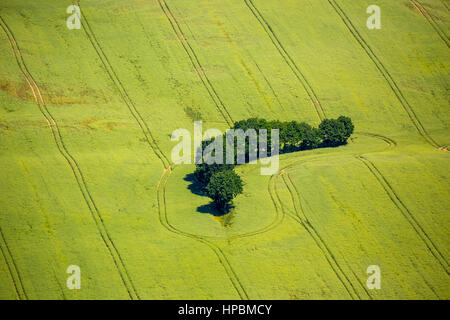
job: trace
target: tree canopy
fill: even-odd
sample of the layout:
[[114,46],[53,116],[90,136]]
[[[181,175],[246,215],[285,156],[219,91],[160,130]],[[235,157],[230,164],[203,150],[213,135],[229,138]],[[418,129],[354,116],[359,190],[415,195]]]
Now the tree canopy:
[[243,184],[240,176],[232,170],[224,170],[226,171],[217,172],[212,175],[208,184],[205,189],[208,195],[214,202],[217,208],[224,211],[233,198],[242,193],[243,189]]
[[[250,118],[245,120],[241,120],[235,123],[232,129],[242,129],[244,132],[250,129],[255,130],[258,136],[260,128],[267,130],[267,150],[259,150],[259,143],[256,151],[259,157],[261,151],[267,151],[267,156],[271,156],[270,152],[272,144],[271,129],[279,129],[279,135],[280,153],[285,153],[325,147],[334,147],[346,144],[348,139],[354,131],[354,125],[349,117],[341,116],[336,119],[324,119],[317,128],[303,122],[292,121],[288,122],[282,122],[277,120],[271,121],[258,118]],[[237,147],[234,143],[234,164],[225,164],[226,154],[226,135],[219,136],[207,141],[202,141],[202,150],[204,150],[218,139],[222,139],[223,164],[218,164],[214,163],[210,164],[204,162],[196,165],[196,169],[194,175],[204,190],[213,201],[219,209],[223,210],[232,199],[242,192],[242,180],[234,171],[237,154]],[[248,136],[245,140],[245,162],[248,162],[249,156]],[[214,157],[216,152],[212,152],[209,157]],[[208,160],[203,157],[203,161]]]
[[322,140],[322,145],[325,147],[333,147],[341,145],[346,144],[348,139],[353,132],[354,128],[350,118],[341,116],[336,119],[327,119],[323,120],[319,126],[319,133]]

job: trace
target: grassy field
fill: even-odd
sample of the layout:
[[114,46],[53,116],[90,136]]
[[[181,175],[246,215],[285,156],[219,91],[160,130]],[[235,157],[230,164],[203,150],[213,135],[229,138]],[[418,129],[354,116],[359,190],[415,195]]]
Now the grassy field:
[[[450,178],[449,153],[444,150],[450,144],[449,69],[450,4],[444,0],[229,0],[219,1],[197,0],[119,0],[73,1],[81,7],[81,30],[66,28],[68,1],[3,1],[0,5],[0,245],[0,299],[449,299],[450,218],[449,214]],[[192,130],[194,120],[203,120],[203,128],[227,129],[233,122],[250,117],[303,121],[316,126],[322,118],[349,115],[356,126],[349,145],[280,155],[280,171],[275,176],[260,176],[260,165],[245,165],[237,168],[245,183],[244,193],[235,199],[233,212],[225,216],[211,215],[210,199],[195,192],[190,178],[194,165],[172,165],[170,157],[174,144],[169,135],[177,128]],[[368,30],[366,8],[374,3],[381,8],[382,29]],[[381,270],[381,290],[369,290],[366,285],[368,265],[378,265]],[[81,290],[69,290],[66,286],[68,265],[81,267]]]

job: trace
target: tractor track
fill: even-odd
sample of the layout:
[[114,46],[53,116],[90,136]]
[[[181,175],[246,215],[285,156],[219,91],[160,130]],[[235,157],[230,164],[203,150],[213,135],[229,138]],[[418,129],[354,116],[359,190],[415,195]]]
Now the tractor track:
[[[273,219],[268,225],[256,230],[234,235],[229,236],[225,237],[219,236],[213,236],[197,234],[185,232],[187,234],[193,237],[201,238],[209,241],[213,240],[222,241],[226,241],[225,240],[230,242],[234,240],[250,237],[266,233],[272,230],[278,226],[283,222],[285,215],[283,212],[280,215],[279,211],[276,211]],[[270,184],[272,183],[275,190],[276,188],[276,180],[278,179],[278,175],[274,176],[271,176],[268,183],[269,187],[268,191],[270,196],[273,197],[273,194],[270,188]],[[167,220],[170,225],[175,229],[177,228],[174,226]],[[172,172],[175,168],[171,168]],[[272,181],[273,179],[276,179],[272,182]]]
[[[264,227],[260,229],[241,234],[235,235],[228,238],[226,239],[232,240],[250,237],[266,233],[272,230],[278,226],[282,223],[285,217],[284,211],[281,212],[281,213],[277,210],[275,210],[275,214],[274,218],[271,223]],[[276,187],[276,182],[278,179],[280,175],[274,176],[273,175],[269,178],[268,187],[268,191],[271,198],[273,199],[273,194],[270,190],[270,185],[273,180],[273,184],[274,192],[277,196]],[[280,199],[279,200],[281,205],[283,204],[282,203]]]
[[[129,109],[133,116],[139,124],[146,137],[146,139],[154,153],[157,155],[164,167],[161,177],[157,185],[156,191],[159,216],[159,220],[162,226],[167,230],[173,233],[196,240],[206,245],[213,250],[227,274],[233,286],[239,295],[241,299],[249,299],[248,295],[245,290],[225,254],[221,248],[207,240],[201,237],[187,233],[177,229],[170,224],[167,217],[167,210],[165,192],[166,185],[173,170],[170,162],[162,152],[153,138],[149,129],[143,118],[135,107],[125,89],[121,83],[108,59],[95,36],[86,18],[85,14],[82,13],[83,20],[87,23],[82,24],[87,36],[101,60],[108,74],[118,90],[122,98]],[[85,26],[87,26],[87,31]]]
[[441,28],[434,19],[432,15],[428,12],[420,2],[416,0],[409,0],[412,5],[425,17],[428,22],[444,42],[446,44],[447,48],[450,48],[449,39],[444,30],[441,29]]
[[307,94],[318,116],[319,120],[322,120],[326,118],[326,115],[324,110],[317,95],[304,74],[300,69],[284,47],[279,39],[270,25],[258,9],[254,4],[252,0],[244,0],[245,4],[254,16],[258,21],[283,59],[292,71],[300,83]]
[[441,147],[428,133],[417,116],[401,90],[387,69],[353,24],[351,20],[335,0],[328,0],[329,3],[344,23],[352,35],[360,45],[375,65],[382,75],[400,103],[418,132],[425,140],[429,144],[434,147],[439,148]]
[[448,276],[449,274],[449,266],[448,262],[427,233],[424,229],[417,221],[415,217],[403,202],[393,188],[381,171],[377,168],[373,162],[361,155],[355,157],[363,163],[377,180],[382,187],[385,191],[393,203],[401,213],[415,231],[418,236],[424,243],[430,252],[444,269]]
[[49,111],[44,100],[39,87],[25,64],[20,48],[12,32],[2,17],[0,15],[0,25],[7,36],[17,63],[20,70],[32,91],[35,100],[50,129],[59,153],[63,156],[68,163],[73,173],[78,186],[95,223],[98,231],[105,245],[108,250],[130,298],[133,299],[140,298],[129,275],[122,258],[107,230],[100,212],[97,207],[89,190],[82,172],[77,162],[68,151],[65,145],[58,125],[55,119]]
[[264,73],[259,66],[256,61],[252,58],[252,60],[257,68],[258,70],[261,74],[264,80],[269,87],[273,95],[276,99],[278,103],[281,108],[281,110],[284,110],[283,104],[281,102],[278,95],[274,89],[270,82],[267,78]]
[[172,168],[164,170],[157,185],[157,199],[160,223],[169,231],[178,235],[190,238],[206,245],[215,253],[220,263],[226,272],[234,288],[242,300],[248,300],[249,297],[245,289],[233,268],[232,267],[228,259],[221,248],[210,241],[201,236],[182,231],[172,225],[168,220],[166,198],[165,192],[167,183],[172,172]]
[[383,140],[384,142],[388,144],[388,146],[397,146],[397,142],[394,140],[388,137],[382,135],[365,132],[355,132],[355,134],[358,134],[367,136]]
[[[286,173],[287,179],[282,174],[282,179],[291,197],[295,213],[297,217],[296,221],[305,229],[314,241],[316,245],[322,252],[325,258],[338,279],[341,283],[351,298],[361,300],[361,296],[360,295],[340,265],[327,244],[316,230],[307,217],[301,204],[301,199],[297,189],[296,188],[291,179],[289,173]],[[298,209],[296,203],[300,203],[301,214]]]
[[16,294],[19,300],[28,300],[28,297],[26,293],[25,289],[23,285],[22,279],[16,264],[3,233],[0,226],[0,251],[3,256],[13,283]]
[[[234,122],[225,106],[207,76],[201,64],[197,55],[190,44],[181,27],[165,0],[157,0],[162,10],[169,22],[173,30],[184,49],[201,80],[216,105],[218,110],[226,122],[231,126]],[[276,214],[274,220],[267,226],[258,230],[238,235],[232,236],[226,239],[231,241],[240,238],[249,237],[267,232],[279,225],[283,219],[283,215]],[[192,236],[207,239],[224,240],[225,238],[192,234],[188,234]],[[219,102],[220,103],[216,103],[216,99],[213,98],[214,94]],[[219,106],[219,104],[223,107],[224,113]],[[201,74],[205,78],[205,82],[201,76]],[[259,66],[256,67],[261,71]],[[269,86],[273,89],[269,83]],[[210,86],[211,90],[208,89]]]
[[[76,1],[78,6],[79,6],[82,18],[81,23],[87,37],[91,43],[107,73],[120,95],[124,103],[125,103],[131,114],[138,124],[144,136],[147,143],[155,154],[163,164],[164,168],[168,168],[171,163],[159,147],[148,125],[135,105],[114,69],[93,31],[85,14],[84,14],[79,1]],[[73,1],[74,5],[75,1]]]
[[56,274],[56,272],[54,268],[52,266],[53,276],[54,278],[60,291],[63,298],[63,300],[68,300],[65,294],[63,287],[60,282]]
[[[295,162],[282,169],[282,179],[290,195],[294,210],[294,216],[288,214],[291,218],[300,224],[307,231],[323,254],[331,268],[352,299],[361,299],[360,295],[341,266],[336,259],[328,245],[315,228],[310,222],[303,207],[300,194],[297,188],[293,182],[290,175],[290,173],[286,171],[299,164],[313,161],[325,157],[325,154],[305,161],[301,160]],[[355,134],[359,134],[378,139],[384,141],[389,147],[398,145],[393,139],[379,134],[364,132],[355,132]],[[369,299],[374,299],[362,283],[359,278],[355,276],[358,283],[362,288]]]
[[169,22],[177,38],[181,44],[189,59],[193,67],[200,79],[203,85],[207,91],[210,97],[214,103],[224,119],[231,128],[233,126],[234,122],[224,103],[218,94],[215,88],[212,84],[205,71],[197,55],[191,45],[189,41],[186,37],[182,29],[176,18],[167,4],[166,0],[158,0],[159,5],[164,14]]

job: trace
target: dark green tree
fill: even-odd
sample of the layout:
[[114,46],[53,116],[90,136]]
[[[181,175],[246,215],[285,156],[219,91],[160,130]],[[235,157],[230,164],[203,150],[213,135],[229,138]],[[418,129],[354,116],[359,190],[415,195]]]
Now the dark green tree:
[[237,195],[242,193],[243,189],[243,183],[239,175],[232,170],[228,170],[215,173],[210,179],[209,183],[206,187],[206,191],[209,197],[213,200],[216,207],[220,210],[225,213],[227,210],[229,204]]
[[344,116],[339,116],[337,120],[344,125],[345,131],[345,136],[346,140],[353,134],[354,130],[354,126],[352,122],[351,118]]
[[300,144],[300,150],[308,150],[312,149],[319,148],[322,141],[322,140],[320,136],[320,132],[317,128],[309,126],[309,128],[308,129],[304,131],[301,143]]
[[205,163],[201,163],[203,164],[198,164],[196,165],[196,169],[194,173],[194,175],[196,179],[202,186],[202,188],[205,188],[208,184],[209,183],[211,178],[215,173],[223,171],[232,170],[234,167],[234,165],[220,164],[211,164],[209,165]]
[[337,119],[325,119],[321,122],[319,126],[319,130],[320,136],[322,140],[322,145],[325,147],[333,147],[341,145],[346,144],[348,139],[353,131],[353,125],[351,122],[350,118],[344,117],[340,117]]

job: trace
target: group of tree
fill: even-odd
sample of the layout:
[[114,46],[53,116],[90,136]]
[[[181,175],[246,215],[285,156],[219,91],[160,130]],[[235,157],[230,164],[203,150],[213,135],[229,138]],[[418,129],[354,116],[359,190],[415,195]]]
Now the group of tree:
[[[346,144],[348,139],[354,131],[354,125],[349,117],[341,116],[336,119],[324,119],[317,128],[303,122],[292,121],[288,122],[274,121],[268,121],[264,119],[256,118],[252,118],[236,122],[232,129],[241,129],[245,131],[253,128],[258,134],[262,128],[267,130],[267,156],[271,156],[270,152],[272,143],[271,129],[279,129],[279,154],[326,147],[335,147]],[[231,200],[243,191],[243,185],[242,180],[238,174],[234,171],[235,164],[208,164],[204,162],[196,165],[194,176],[208,196],[212,199],[219,210],[225,213]],[[223,145],[226,146],[226,135],[202,142],[202,151],[215,139],[223,139]],[[245,147],[245,163],[249,158],[249,145],[246,140]],[[225,159],[226,148],[223,148],[224,152],[223,159]],[[235,146],[235,155],[237,155],[236,144]],[[260,150],[256,150],[258,156]]]
[[270,151],[270,135],[271,129],[278,129],[279,133],[280,153],[285,153],[325,147],[334,147],[346,144],[348,139],[354,131],[354,126],[350,118],[345,116],[341,116],[336,119],[324,119],[316,128],[304,122],[291,121],[289,122],[283,122],[276,120],[272,121],[268,121],[264,119],[256,118],[252,118],[236,122],[233,128],[246,130],[254,128],[257,132],[261,129],[266,129],[269,141],[268,148]]

